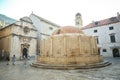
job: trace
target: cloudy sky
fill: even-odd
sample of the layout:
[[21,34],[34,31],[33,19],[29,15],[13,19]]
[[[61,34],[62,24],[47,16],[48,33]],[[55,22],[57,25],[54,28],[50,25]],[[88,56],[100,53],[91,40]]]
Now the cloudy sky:
[[117,15],[117,12],[120,12],[120,0],[0,0],[0,14],[4,14],[15,19],[20,20],[18,19],[25,16],[29,16],[32,12],[37,15],[55,23],[61,26],[71,25],[74,26],[75,15],[77,12],[81,13],[83,21],[83,25],[86,25],[92,22],[93,20],[96,21],[107,18],[112,17]]

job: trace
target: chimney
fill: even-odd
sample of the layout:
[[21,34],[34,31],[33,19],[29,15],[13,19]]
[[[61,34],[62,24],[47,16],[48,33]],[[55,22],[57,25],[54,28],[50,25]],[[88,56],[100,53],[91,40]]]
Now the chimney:
[[118,11],[117,14],[117,18],[120,22],[120,15]]

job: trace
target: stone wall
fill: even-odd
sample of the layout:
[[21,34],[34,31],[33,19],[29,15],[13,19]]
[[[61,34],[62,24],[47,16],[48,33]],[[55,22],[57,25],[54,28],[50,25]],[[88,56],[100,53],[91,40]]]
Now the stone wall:
[[42,63],[53,64],[86,64],[95,63],[103,61],[103,60],[102,56],[98,55],[98,50],[96,42],[94,37],[91,36],[87,36],[79,34],[62,34],[58,35],[50,36],[49,38],[41,40],[41,44],[39,45],[41,45],[40,50],[41,55],[39,56],[37,61]]

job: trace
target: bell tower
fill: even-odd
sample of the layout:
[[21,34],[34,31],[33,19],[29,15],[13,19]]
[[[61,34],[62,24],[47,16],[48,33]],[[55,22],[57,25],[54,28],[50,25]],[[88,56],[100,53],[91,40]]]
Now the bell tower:
[[75,25],[77,28],[81,28],[83,25],[82,17],[80,13],[77,13],[75,16]]

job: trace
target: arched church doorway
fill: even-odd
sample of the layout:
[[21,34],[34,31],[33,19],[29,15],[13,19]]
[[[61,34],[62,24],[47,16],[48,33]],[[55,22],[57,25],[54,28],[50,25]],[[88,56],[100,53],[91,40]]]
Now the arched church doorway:
[[120,57],[120,54],[118,49],[116,48],[114,48],[113,51],[113,57]]
[[23,48],[23,59],[24,57],[27,58],[28,57],[28,53],[26,52],[28,52],[27,48]]

